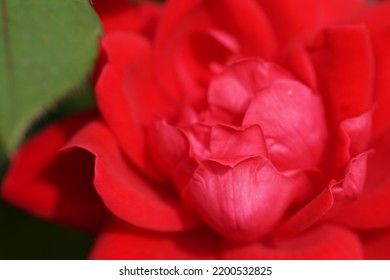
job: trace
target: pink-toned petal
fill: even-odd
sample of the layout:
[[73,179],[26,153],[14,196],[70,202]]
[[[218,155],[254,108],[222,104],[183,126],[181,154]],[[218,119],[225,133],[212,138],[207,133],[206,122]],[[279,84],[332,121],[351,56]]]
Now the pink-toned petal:
[[252,157],[260,155],[266,157],[267,155],[267,150],[262,129],[257,125],[250,126],[245,129],[237,129],[227,126],[221,125],[217,125],[211,128],[210,143],[211,159],[227,165],[233,165],[226,163],[231,161],[236,162],[238,160],[248,157]]
[[259,4],[263,7],[271,21],[279,42],[282,46],[287,44],[292,41],[306,38],[312,35],[322,28],[332,25],[360,9],[363,5],[363,0],[346,0],[342,1],[336,0],[319,0],[315,1],[307,0],[257,0]]
[[91,232],[98,231],[108,212],[93,188],[93,158],[87,153],[79,151],[58,153],[59,151],[74,134],[87,122],[93,118],[92,114],[88,113],[69,117],[48,127],[25,143],[13,158],[10,167],[3,183],[2,195],[5,200],[17,206],[34,215],[69,226]]
[[96,95],[98,108],[104,119],[112,131],[124,151],[131,161],[149,175],[156,177],[153,170],[149,165],[145,150],[145,146],[146,140],[143,129],[153,121],[155,116],[163,112],[165,113],[168,106],[155,89],[151,73],[151,69],[150,46],[146,40],[137,35],[112,34],[105,36],[102,40],[102,45],[108,57],[108,63],[103,69],[100,77],[96,86]]
[[270,159],[277,168],[284,170],[298,169],[316,167],[321,161],[327,142],[327,130],[322,101],[319,95],[315,94],[303,84],[295,80],[285,79],[276,79],[270,86],[259,91],[257,91],[246,112],[242,123],[244,126],[257,124],[262,128],[267,146]]
[[369,234],[369,236],[364,238],[363,237],[363,241],[364,255],[365,259],[374,260],[389,260],[390,258],[390,229],[388,228],[380,232]]
[[125,223],[119,220],[112,219],[105,227],[96,240],[91,252],[89,258],[94,259],[101,259],[154,260],[169,259],[167,260],[192,259],[219,259],[219,238],[216,234],[205,228],[200,229],[184,233],[163,233],[144,230]]
[[158,19],[161,13],[161,7],[158,3],[148,1],[137,3],[131,3],[131,1],[125,0],[94,0],[90,2],[99,16],[102,22],[105,33],[116,32],[132,32],[141,33],[147,36],[152,40],[154,33]]
[[358,116],[372,108],[373,97],[374,73],[373,52],[369,35],[366,27],[362,25],[350,25],[330,28],[319,34],[309,50],[317,74],[318,88],[324,99],[326,105],[331,129],[336,130],[340,122],[345,119]]
[[345,259],[363,259],[363,251],[361,242],[358,236],[352,232],[344,228],[329,224],[324,224],[310,229],[298,236],[288,239],[272,240],[244,245],[235,245],[230,243],[226,243],[222,250],[222,258],[227,259],[270,259],[289,260],[293,259],[298,260],[316,260],[320,259],[329,260],[334,259],[338,260]]
[[95,173],[94,184],[98,193],[109,210],[117,216],[127,222],[138,226],[144,228],[160,231],[184,231],[198,226],[201,223],[191,210],[186,209],[182,204],[179,197],[172,188],[159,184],[153,183],[142,177],[126,159],[119,148],[110,131],[100,122],[91,122],[72,138],[71,142],[67,146],[68,148],[75,147],[80,147],[92,153],[96,157],[95,162]]
[[210,85],[208,95],[208,100],[211,111],[215,117],[229,123],[233,123],[240,125],[244,114],[253,96],[263,89],[270,87],[275,80],[282,79],[293,79],[292,75],[274,63],[268,63],[262,60],[252,58],[250,59],[243,59],[227,68],[213,79]]
[[196,170],[192,179],[183,191],[183,199],[194,207],[202,218],[214,229],[226,237],[238,241],[253,241],[270,232],[280,220],[294,198],[300,182],[296,182],[292,179],[284,176],[275,169],[269,161],[260,157],[254,157],[242,161],[234,166],[227,166],[215,161],[204,161]]
[[[180,96],[197,105],[205,105],[205,91],[212,76],[222,67],[243,56],[259,56],[270,60],[275,50],[275,40],[268,20],[260,7],[253,0],[225,0],[216,2],[212,1],[185,1],[176,0],[168,2],[156,35],[156,53],[158,78],[164,89],[173,96]],[[246,20],[240,19],[244,14]],[[253,38],[262,38],[259,41]],[[184,96],[179,93],[186,92]]]

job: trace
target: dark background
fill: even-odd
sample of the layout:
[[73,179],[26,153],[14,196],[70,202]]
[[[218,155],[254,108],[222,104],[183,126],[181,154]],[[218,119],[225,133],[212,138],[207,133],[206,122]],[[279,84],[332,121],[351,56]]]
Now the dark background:
[[[89,250],[93,242],[93,237],[80,232],[41,220],[19,210],[11,205],[7,204],[0,196],[0,259],[83,259],[87,258]],[[50,123],[76,112],[95,107],[91,88],[87,85],[83,85],[69,94],[65,99],[61,101],[51,110],[45,113],[43,117],[35,123],[27,134],[26,139],[38,132]],[[9,165],[9,161],[0,144],[0,187],[7,169]]]

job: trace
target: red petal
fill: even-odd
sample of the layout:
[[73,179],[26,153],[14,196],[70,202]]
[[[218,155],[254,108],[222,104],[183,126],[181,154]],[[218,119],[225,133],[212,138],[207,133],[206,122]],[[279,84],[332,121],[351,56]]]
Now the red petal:
[[368,28],[373,45],[375,61],[375,100],[376,98],[373,125],[373,133],[375,137],[378,136],[389,127],[390,111],[390,82],[389,84],[390,76],[390,71],[387,70],[390,68],[390,56],[388,51],[388,47],[390,44],[390,25],[388,20],[390,17],[390,3],[385,3],[378,5],[372,5],[370,9],[366,9],[367,13],[361,16],[357,22],[363,22]]
[[263,89],[271,86],[277,79],[292,79],[291,74],[274,63],[268,63],[259,59],[243,59],[227,68],[213,79],[210,85],[208,95],[208,100],[210,108],[214,116],[228,123],[234,123],[240,126],[243,115],[247,109],[253,96]]
[[379,233],[375,233],[368,237],[363,240],[364,251],[364,255],[365,259],[374,260],[389,260],[390,258],[390,230],[388,229]]
[[359,259],[363,258],[362,245],[358,237],[352,232],[337,226],[329,224],[325,224],[309,230],[294,238],[282,240],[272,240],[266,243],[259,242],[241,246],[234,245],[230,243],[226,244],[223,250],[222,257],[226,259],[278,259],[282,260],[287,259],[307,260],[310,259],[323,259],[327,260],[334,259],[338,260],[345,259]]
[[296,182],[289,178],[285,177],[276,170],[269,161],[259,157],[244,160],[233,167],[223,165],[215,161],[204,161],[196,170],[192,179],[183,191],[183,198],[192,205],[209,225],[226,237],[238,241],[250,241],[255,240],[272,230],[279,221],[286,210],[295,197],[295,193],[300,182]]
[[125,223],[118,220],[112,220],[103,230],[94,245],[90,257],[92,259],[126,259],[143,260],[152,259],[156,260],[167,259],[173,260],[182,259],[219,259],[218,249],[219,237],[206,228],[184,233],[161,233],[140,229]]
[[262,130],[258,125],[249,126],[245,129],[238,130],[231,127],[221,125],[217,125],[212,127],[210,139],[210,143],[211,159],[227,165],[232,165],[227,162],[236,162],[241,159],[248,157],[258,156],[260,155],[266,157],[267,155],[267,151]]
[[153,131],[149,134],[150,150],[152,156],[159,169],[163,171],[167,175],[174,180],[175,184],[179,191],[185,186],[192,175],[196,167],[196,162],[189,157],[190,151],[190,145],[184,133],[179,129],[169,125],[164,120],[157,120]]
[[296,235],[304,231],[322,218],[324,219],[338,215],[340,210],[343,211],[343,207],[345,203],[357,198],[361,193],[366,176],[366,166],[369,153],[367,152],[354,157],[349,163],[345,169],[342,179],[338,181],[332,180],[320,193],[283,223],[277,228],[273,235],[279,238],[283,238]]
[[122,153],[109,130],[101,122],[91,122],[86,126],[73,138],[67,147],[78,147],[83,148],[95,155],[96,159],[95,164],[95,177],[94,181],[95,187],[100,196],[108,208],[116,215],[120,218],[130,223],[144,228],[162,231],[181,231],[193,228],[199,225],[199,221],[196,216],[182,205],[180,199],[172,189],[162,185],[154,184],[142,178],[128,162]]
[[354,118],[350,118],[343,120],[340,124],[338,134],[336,155],[337,159],[336,162],[331,163],[333,164],[335,170],[346,165],[350,160],[353,157],[365,151],[367,148],[371,139],[370,140],[370,135],[372,124],[372,110]]
[[339,123],[345,119],[358,116],[370,110],[372,106],[373,96],[374,67],[373,60],[373,53],[369,36],[366,28],[361,25],[336,27],[327,30],[319,35],[316,40],[310,51],[313,63],[317,73],[319,90],[323,97],[328,109],[328,115],[330,123],[332,129],[337,129]]
[[390,131],[371,146],[375,152],[368,162],[367,179],[361,197],[353,203],[345,207],[336,217],[337,221],[354,228],[367,229],[389,227],[390,225],[390,176],[389,172],[390,160],[390,149],[389,147]]
[[[294,169],[309,168],[317,166],[322,158],[325,147],[327,143],[327,129],[325,121],[325,115],[323,111],[322,101],[318,95],[313,94],[311,90],[297,81],[292,79],[275,79],[268,87],[255,91],[255,95],[252,100],[246,112],[242,123],[244,126],[257,124],[262,128],[267,146],[270,159],[277,168],[285,170]],[[261,82],[258,78],[258,88],[260,88]]]
[[91,118],[92,114],[82,114],[65,119],[50,126],[32,138],[24,145],[20,149],[13,159],[2,189],[2,194],[5,199],[26,211],[45,219],[52,220],[56,222],[80,229],[93,232],[98,230],[107,215],[107,211],[93,188],[93,158],[86,153],[79,151],[64,153],[58,153],[72,135]]
[[145,144],[146,140],[143,131],[143,126],[151,123],[155,116],[165,110],[167,106],[158,94],[154,88],[150,71],[150,47],[147,41],[136,35],[113,34],[103,38],[102,44],[108,56],[108,64],[103,70],[96,87],[97,104],[104,119],[118,140],[122,148],[131,160],[146,173],[155,176],[148,163],[145,153]]
[[161,8],[159,4],[151,2],[132,3],[127,0],[91,0],[92,5],[98,14],[101,20],[106,33],[120,31],[142,33],[152,38],[154,33],[158,18],[160,15]]
[[321,29],[337,22],[344,17],[358,10],[362,5],[363,0],[345,0],[341,1],[337,0],[320,0],[315,1],[309,0],[258,0],[261,6],[263,7],[271,21],[279,41],[282,46],[293,40],[301,39],[311,35]]
[[[259,56],[270,60],[275,50],[275,42],[268,20],[260,8],[251,0],[225,0],[216,2],[212,1],[186,1],[174,0],[167,3],[164,15],[158,29],[156,39],[156,46],[157,70],[159,81],[168,92],[174,96],[181,92],[187,92],[191,94],[187,98],[194,102],[205,102],[205,89],[214,72],[212,65],[217,64],[223,67],[231,61],[243,56]],[[240,19],[245,14],[245,20]],[[262,38],[259,41],[253,38]]]

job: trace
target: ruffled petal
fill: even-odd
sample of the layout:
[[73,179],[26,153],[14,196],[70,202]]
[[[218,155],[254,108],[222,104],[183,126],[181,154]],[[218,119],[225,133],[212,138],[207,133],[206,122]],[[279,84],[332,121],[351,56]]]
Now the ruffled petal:
[[102,45],[108,56],[108,63],[103,69],[100,77],[96,86],[96,93],[97,103],[100,112],[126,154],[129,158],[134,163],[147,174],[154,177],[158,177],[149,165],[145,150],[146,137],[143,130],[145,125],[150,125],[156,115],[166,113],[169,108],[175,106],[168,106],[158,93],[156,92],[150,71],[150,46],[142,37],[135,35],[113,34],[105,36],[102,40]]
[[141,33],[152,39],[157,23],[157,21],[161,13],[161,5],[153,2],[148,2],[132,3],[126,0],[94,0],[90,1],[100,18],[102,22],[105,33],[116,32],[132,32]]
[[329,224],[325,224],[309,230],[294,238],[281,240],[272,240],[254,243],[242,246],[226,243],[222,250],[222,257],[225,259],[275,259],[284,260],[293,259],[298,260],[323,259],[327,260],[334,259],[338,260],[345,259],[363,259],[363,253],[362,245],[357,235],[350,231],[344,228]]
[[214,233],[207,229],[200,229],[184,233],[162,233],[144,230],[125,223],[119,220],[112,219],[105,227],[96,240],[91,252],[89,258],[94,259],[112,259],[157,260],[166,259],[170,260],[187,259],[219,259],[219,237]]
[[348,26],[334,27],[327,30],[318,35],[315,41],[309,50],[317,75],[319,90],[324,99],[328,114],[331,129],[335,131],[342,120],[358,116],[368,111],[372,108],[373,100],[374,71],[373,52],[368,32],[365,26],[361,25],[350,25]]
[[211,155],[210,159],[228,165],[232,166],[234,165],[243,159],[260,155],[266,157],[267,155],[267,150],[262,129],[257,125],[250,126],[245,129],[236,129],[228,126],[220,125],[212,126],[210,138],[210,151]]
[[343,120],[340,124],[338,131],[338,136],[336,145],[336,152],[335,154],[336,160],[332,162],[332,168],[335,174],[346,165],[350,161],[352,157],[364,152],[367,148],[371,140],[372,114],[372,110],[356,117]]
[[285,45],[292,41],[306,38],[321,29],[335,23],[359,10],[363,5],[363,0],[346,0],[342,1],[336,0],[323,0],[319,1],[303,0],[258,0],[259,4],[263,7],[271,21],[276,34],[279,41],[280,45]]
[[390,150],[389,146],[390,134],[390,130],[384,136],[373,143],[372,147],[375,153],[369,158],[368,162],[367,179],[361,197],[349,205],[345,206],[335,218],[339,222],[350,227],[361,229],[377,229],[386,227],[390,227],[390,176],[389,172],[390,160]]
[[190,229],[199,226],[200,222],[196,216],[182,205],[180,199],[172,189],[166,186],[152,183],[148,181],[135,171],[134,167],[126,160],[109,130],[99,121],[89,123],[79,133],[75,135],[66,148],[79,147],[84,149],[95,155],[95,172],[94,183],[96,190],[109,210],[117,216],[127,222],[140,227],[160,231],[181,231]]
[[260,157],[254,157],[242,161],[234,166],[227,166],[215,161],[204,161],[196,170],[192,179],[183,191],[183,199],[195,208],[201,217],[214,229],[227,238],[238,241],[253,241],[271,231],[280,220],[286,210],[294,199],[299,183],[290,178],[284,176],[275,169],[269,161]]
[[80,151],[65,152],[59,153],[59,151],[74,134],[87,122],[94,117],[91,113],[73,116],[53,124],[32,138],[22,146],[13,159],[3,184],[2,195],[4,199],[30,213],[45,219],[54,221],[75,228],[91,232],[97,231],[105,219],[107,212],[103,204],[93,188],[93,158],[87,153]]
[[[207,86],[212,76],[233,61],[244,56],[258,56],[267,59],[271,59],[275,50],[275,42],[271,28],[267,18],[259,6],[253,0],[225,0],[216,2],[212,1],[185,1],[175,0],[167,2],[166,8],[158,29],[156,37],[156,53],[158,78],[164,90],[172,96],[183,98],[198,106],[205,105],[205,95]],[[242,15],[245,15],[245,21],[241,20]],[[257,41],[253,38],[262,38]]]
[[312,200],[307,202],[302,208],[297,211],[285,221],[281,223],[278,227],[272,234],[275,237],[280,238],[284,238],[298,235],[320,220],[328,219],[338,215],[345,205],[347,203],[356,199],[359,199],[359,195],[361,194],[366,177],[367,159],[370,152],[365,152],[353,158],[347,166],[341,179],[337,181],[333,180],[316,196]]

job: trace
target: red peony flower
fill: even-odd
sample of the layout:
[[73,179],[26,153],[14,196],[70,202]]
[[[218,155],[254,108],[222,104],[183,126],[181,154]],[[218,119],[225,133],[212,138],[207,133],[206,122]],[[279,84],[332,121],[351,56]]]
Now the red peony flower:
[[96,241],[89,257],[101,259],[390,259],[390,150],[387,144],[390,139],[390,71],[390,55],[385,51],[390,42],[390,3],[370,4],[357,0],[337,1],[241,0],[189,1],[171,0],[162,5],[146,2],[111,1],[93,0],[93,6],[101,19],[105,32],[101,40],[101,54],[96,67],[96,98],[98,110],[71,116],[50,126],[23,145],[15,156],[2,188],[3,198],[31,213],[46,219],[96,234]]

